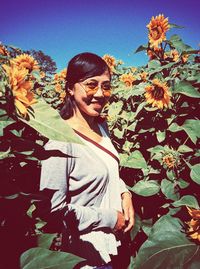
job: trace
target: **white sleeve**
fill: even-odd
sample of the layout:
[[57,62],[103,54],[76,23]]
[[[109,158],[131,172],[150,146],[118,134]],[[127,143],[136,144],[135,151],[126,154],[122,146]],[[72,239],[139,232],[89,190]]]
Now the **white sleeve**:
[[122,193],[127,192],[131,194],[127,187],[126,186],[125,182],[120,178],[119,181],[120,179],[120,186],[121,194],[124,194]]
[[[113,209],[102,209],[92,206],[81,206],[73,204],[67,204],[68,182],[71,166],[72,158],[68,157],[51,157],[42,161],[42,165],[40,183],[40,190],[46,189],[55,190],[51,200],[51,212],[67,208],[66,209],[66,215],[71,212],[73,212],[77,222],[78,230],[82,232],[86,230],[94,230],[102,228],[109,228],[113,229],[117,221],[117,211]],[[65,154],[72,154],[68,150],[69,146],[65,143],[54,141],[49,141],[45,146],[45,150],[59,150]]]

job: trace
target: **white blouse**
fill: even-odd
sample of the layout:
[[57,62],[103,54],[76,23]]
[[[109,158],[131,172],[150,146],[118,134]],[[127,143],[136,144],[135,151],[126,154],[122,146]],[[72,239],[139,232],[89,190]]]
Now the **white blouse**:
[[[125,184],[119,177],[119,170],[118,155],[109,137],[101,125],[99,125],[102,135],[102,139],[99,144],[80,133],[77,133],[83,141],[85,145],[54,141],[50,141],[44,146],[48,150],[58,150],[64,153],[73,156],[73,158],[55,157],[50,157],[49,159],[42,161],[42,167],[40,183],[40,190],[46,189],[56,190],[51,200],[51,211],[68,208],[67,210],[74,211],[78,224],[78,230],[81,232],[79,238],[87,244],[83,247],[78,240],[74,240],[70,246],[70,252],[85,258],[91,258],[95,262],[95,254],[92,258],[91,248],[87,249],[87,245],[91,245],[101,257],[104,263],[110,262],[110,255],[117,255],[117,247],[121,244],[112,232],[117,220],[117,210],[122,212],[121,201],[121,194],[128,191]],[[82,268],[93,268],[88,266]],[[110,231],[105,230],[106,226]]]

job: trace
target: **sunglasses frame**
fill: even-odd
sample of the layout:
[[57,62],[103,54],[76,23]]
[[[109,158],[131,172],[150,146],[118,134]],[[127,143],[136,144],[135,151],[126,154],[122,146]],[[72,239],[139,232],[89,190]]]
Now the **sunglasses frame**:
[[100,87],[97,83],[97,86],[93,89],[90,88],[88,84],[84,84],[83,82],[78,82],[78,85],[79,83],[82,88],[83,88],[87,95],[88,96],[94,95],[98,92],[99,88],[100,88],[102,92],[105,97],[109,97],[111,96],[112,88],[111,86],[109,90],[107,90],[103,89],[101,84],[101,86]]

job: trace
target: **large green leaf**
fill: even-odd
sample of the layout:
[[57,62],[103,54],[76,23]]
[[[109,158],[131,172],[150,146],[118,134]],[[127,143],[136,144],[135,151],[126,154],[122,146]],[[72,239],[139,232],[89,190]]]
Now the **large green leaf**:
[[131,189],[133,192],[139,195],[147,197],[150,196],[154,195],[159,192],[160,188],[159,183],[158,185],[157,181],[153,180],[143,181],[145,180],[141,180],[137,182]]
[[199,206],[197,201],[195,197],[191,195],[186,195],[182,197],[181,198],[181,199],[177,200],[179,201],[176,201],[172,204],[174,207],[187,206],[197,209],[199,209]]
[[4,128],[13,123],[15,122],[13,120],[9,118],[10,119],[5,120],[7,119],[0,119],[0,136],[4,136],[3,135]]
[[164,195],[169,199],[173,200],[177,200],[178,198],[178,196],[175,189],[176,183],[173,182],[169,180],[165,179],[164,178],[161,182],[161,190]]
[[148,67],[150,69],[155,69],[159,68],[161,64],[160,65],[160,61],[156,60],[151,60],[150,62],[149,60]]
[[182,126],[183,129],[188,135],[194,144],[196,144],[197,140],[197,138],[200,138],[200,120],[186,120]]
[[172,123],[169,127],[168,130],[172,132],[177,132],[183,130],[185,131],[195,145],[197,141],[197,138],[200,138],[200,131],[199,133],[200,127],[200,120],[186,120],[182,126],[177,125],[176,123]]
[[191,170],[190,175],[192,180],[198,184],[200,184],[200,164],[196,164],[196,165],[191,166]]
[[83,259],[69,253],[52,251],[42,248],[37,247],[39,248],[32,248],[28,250],[21,255],[20,264],[21,262],[21,269],[42,269],[46,268],[51,269],[73,269],[75,265],[82,261],[83,261]]
[[39,234],[37,237],[37,243],[38,247],[49,249],[52,243],[54,238],[56,237],[56,233],[52,234],[49,234],[45,233],[43,234]]
[[38,100],[38,102],[31,107],[34,109],[34,116],[30,115],[30,120],[26,120],[20,119],[24,122],[36,130],[44,136],[52,140],[67,142],[81,143],[82,144],[81,140],[77,137],[75,133],[72,129],[60,116],[58,112],[45,102],[42,100]]
[[182,52],[184,51],[191,50],[192,48],[192,47],[187,45],[183,43],[182,39],[177,35],[172,35],[170,39],[170,44],[176,48],[178,50]]
[[200,98],[200,94],[197,90],[197,89],[192,86],[191,83],[190,83],[186,81],[180,81],[179,83],[175,84],[174,89],[174,93],[179,93],[187,96],[196,98]]
[[131,155],[125,154],[121,154],[120,157],[120,161],[122,166],[132,168],[138,169],[145,168],[143,169],[147,168],[146,160],[144,158],[142,154],[139,150],[135,150],[135,151],[130,154]]
[[190,260],[195,254],[199,247],[195,244],[188,240],[186,236],[182,231],[182,225],[179,220],[168,215],[165,215],[158,220],[154,225],[148,238],[143,244],[139,250],[138,254],[136,257],[136,265],[135,269],[158,269],[162,268],[167,269],[178,269],[183,268],[183,264]]

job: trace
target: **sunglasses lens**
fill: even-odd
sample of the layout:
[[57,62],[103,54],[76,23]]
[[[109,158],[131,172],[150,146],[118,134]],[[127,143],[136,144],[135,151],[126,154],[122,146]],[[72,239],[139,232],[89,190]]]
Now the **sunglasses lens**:
[[87,96],[90,96],[95,95],[98,90],[98,87],[97,87],[93,89],[87,88],[86,91]]
[[110,97],[111,95],[111,89],[109,90],[103,90],[103,95],[106,97]]
[[[91,96],[96,94],[99,88],[98,83],[89,83],[85,85],[85,89],[87,96]],[[102,92],[105,97],[110,97],[111,95],[111,85],[109,84],[102,84],[101,86]]]

